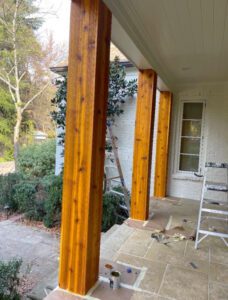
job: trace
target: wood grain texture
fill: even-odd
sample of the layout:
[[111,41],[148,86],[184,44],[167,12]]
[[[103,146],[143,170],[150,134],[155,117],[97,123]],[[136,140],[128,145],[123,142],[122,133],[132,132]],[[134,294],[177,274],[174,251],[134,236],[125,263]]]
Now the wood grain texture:
[[110,47],[111,23],[111,13],[101,0],[72,0],[71,13],[68,81],[67,102],[65,156],[63,192],[60,265],[59,282],[59,287],[84,296],[98,279],[99,255],[102,209],[102,186],[104,167],[106,118],[108,90],[109,55]]
[[172,94],[169,92],[160,92],[159,110],[158,125],[157,137],[156,156],[155,178],[154,191],[154,197],[165,197],[166,195],[167,180],[168,156],[169,146],[170,124],[171,112],[172,98]]
[[149,199],[151,167],[152,150],[152,146],[154,123],[155,105],[156,93],[157,75],[153,70],[149,69],[150,70],[143,70],[139,72],[138,87],[138,92],[136,114],[136,116],[134,146],[133,172],[132,179],[132,188],[131,211],[131,218],[141,220],[147,220],[149,212]]

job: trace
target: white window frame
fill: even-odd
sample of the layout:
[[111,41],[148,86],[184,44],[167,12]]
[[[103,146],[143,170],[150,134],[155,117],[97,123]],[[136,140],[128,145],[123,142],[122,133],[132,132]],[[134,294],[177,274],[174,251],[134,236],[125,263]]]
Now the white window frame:
[[200,144],[199,159],[199,165],[198,172],[196,173],[202,174],[203,167],[204,161],[204,145],[205,139],[204,135],[205,131],[205,116],[206,100],[204,99],[199,98],[195,99],[194,98],[190,99],[180,99],[179,105],[178,122],[176,141],[176,145],[177,145],[175,153],[175,164],[174,177],[179,177],[184,179],[186,176],[186,179],[191,178],[195,180],[200,180],[193,174],[196,172],[190,171],[183,171],[179,169],[180,162],[181,148],[181,138],[182,130],[183,112],[184,104],[187,103],[202,103],[203,105],[202,119],[201,130]]

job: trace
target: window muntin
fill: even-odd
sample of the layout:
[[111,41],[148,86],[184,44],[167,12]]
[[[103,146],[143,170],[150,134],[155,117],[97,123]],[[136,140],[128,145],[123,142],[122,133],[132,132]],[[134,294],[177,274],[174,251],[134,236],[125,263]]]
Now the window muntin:
[[180,149],[179,164],[179,171],[188,172],[198,172],[199,170],[200,155],[201,141],[202,130],[203,108],[203,102],[184,102],[183,107],[181,125]]

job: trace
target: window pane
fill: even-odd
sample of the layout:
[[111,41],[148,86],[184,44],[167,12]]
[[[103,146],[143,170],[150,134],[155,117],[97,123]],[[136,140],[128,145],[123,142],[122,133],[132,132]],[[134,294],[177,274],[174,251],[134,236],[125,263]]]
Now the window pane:
[[183,121],[182,126],[182,136],[201,137],[201,121]]
[[196,172],[198,171],[199,161],[199,157],[195,156],[187,155],[180,155],[180,164],[179,169],[182,171]]
[[183,138],[181,140],[181,153],[198,154],[199,154],[200,150],[200,139]]
[[202,119],[203,105],[203,103],[184,103],[183,118],[184,119]]

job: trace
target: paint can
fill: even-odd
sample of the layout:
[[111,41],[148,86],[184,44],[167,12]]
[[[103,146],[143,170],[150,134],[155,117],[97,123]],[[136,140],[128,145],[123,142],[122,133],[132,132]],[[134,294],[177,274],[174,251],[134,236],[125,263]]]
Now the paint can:
[[121,273],[117,271],[111,271],[110,274],[110,279],[109,277],[110,283],[110,288],[114,290],[119,289],[120,287],[120,285]]

